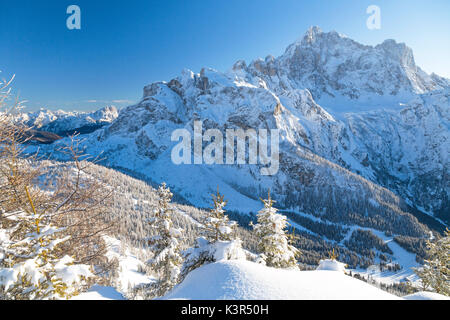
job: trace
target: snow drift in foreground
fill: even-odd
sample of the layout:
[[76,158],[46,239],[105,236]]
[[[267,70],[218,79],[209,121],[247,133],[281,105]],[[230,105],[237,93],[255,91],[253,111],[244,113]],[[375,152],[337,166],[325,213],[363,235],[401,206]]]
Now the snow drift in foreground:
[[324,270],[308,271],[288,270],[269,268],[265,266],[248,261],[238,260],[221,261],[203,266],[191,272],[181,284],[175,287],[173,291],[163,298],[168,299],[209,300],[332,300],[340,299],[355,300],[391,300],[400,298],[376,288],[362,281],[350,277],[339,271]]
[[437,293],[421,291],[404,297],[402,298],[409,300],[450,300],[450,297],[445,296]]
[[102,286],[98,285],[94,285],[89,291],[81,294],[72,298],[71,300],[125,300],[124,298],[115,288],[111,287]]
[[[167,295],[162,299],[197,300],[334,300],[393,300],[401,298],[381,290],[364,282],[350,277],[344,274],[344,267],[342,263],[331,260],[322,260],[317,271],[304,271],[270,268],[260,264],[244,260],[222,260],[218,262],[205,265],[191,272],[182,283],[177,286]],[[115,288],[96,285],[87,292],[73,298],[71,300],[121,300],[126,299]],[[445,300],[450,298],[436,293],[426,292],[420,292],[403,297],[408,300]]]

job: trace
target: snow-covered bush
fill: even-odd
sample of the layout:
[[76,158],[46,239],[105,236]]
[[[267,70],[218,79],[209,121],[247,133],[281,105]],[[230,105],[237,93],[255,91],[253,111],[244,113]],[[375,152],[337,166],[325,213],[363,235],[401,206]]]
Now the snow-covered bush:
[[430,258],[426,260],[424,266],[415,270],[421,279],[424,290],[428,290],[430,289],[440,294],[450,296],[450,230],[446,228],[445,236],[437,241],[435,242],[427,241],[428,254]]
[[185,259],[182,271],[181,278],[184,279],[188,273],[196,269],[205,264],[216,262],[222,260],[246,260],[246,256],[245,252],[242,248],[242,244],[240,239],[237,239],[229,241],[217,241],[212,243],[203,237],[199,237],[197,240],[196,245],[192,248],[187,249],[184,253]]
[[14,227],[8,230],[3,229],[0,246],[4,249],[0,257],[0,298],[17,300],[32,299],[67,299],[79,293],[83,286],[87,284],[87,279],[93,276],[89,266],[81,264],[74,264],[74,259],[66,255],[61,257],[59,250],[59,246],[71,237],[62,235],[63,229],[52,226],[45,215],[34,213],[32,215],[22,212],[15,215],[17,223]]
[[264,208],[257,213],[257,224],[253,226],[259,240],[258,247],[260,254],[260,258],[258,262],[266,265],[270,267],[281,268],[292,268],[297,266],[297,262],[296,258],[300,253],[298,249],[291,245],[285,230],[287,226],[287,220],[286,216],[277,213],[277,209],[272,206],[274,202],[271,198],[269,192],[267,200],[261,199],[264,204]]
[[320,260],[319,265],[316,270],[320,270],[335,271],[346,273],[345,264],[338,261],[334,259],[323,259],[325,260]]
[[205,237],[198,238],[194,247],[188,249],[184,252],[185,260],[180,278],[184,279],[188,273],[204,264],[215,262],[221,260],[229,260],[246,259],[245,251],[242,248],[242,241],[235,236],[237,224],[235,221],[229,221],[228,216],[226,216],[224,208],[227,202],[217,189],[217,194],[212,196],[213,200],[213,206],[204,222],[205,227],[204,229]]

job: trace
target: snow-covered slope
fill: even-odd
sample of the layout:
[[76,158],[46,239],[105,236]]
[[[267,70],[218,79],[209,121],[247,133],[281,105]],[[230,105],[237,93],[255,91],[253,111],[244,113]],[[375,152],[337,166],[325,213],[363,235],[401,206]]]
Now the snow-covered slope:
[[400,299],[398,297],[376,288],[362,281],[350,277],[339,271],[322,270],[310,271],[287,270],[270,268],[248,261],[231,260],[227,261],[221,261],[203,266],[190,273],[185,280],[163,298],[168,299],[211,300],[383,300]]

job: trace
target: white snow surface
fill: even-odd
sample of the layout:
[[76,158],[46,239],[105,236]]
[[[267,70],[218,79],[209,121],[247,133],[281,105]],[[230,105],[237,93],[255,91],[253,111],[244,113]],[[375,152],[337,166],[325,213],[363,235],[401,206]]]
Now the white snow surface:
[[278,269],[270,268],[253,262],[240,260],[231,260],[227,261],[221,261],[203,266],[191,272],[182,283],[175,287],[172,292],[167,295],[162,299],[213,300],[316,300],[382,300],[401,299],[396,296],[388,293],[359,280],[350,277],[341,272],[325,270],[305,271]]
[[89,291],[81,294],[72,298],[71,300],[125,300],[124,298],[115,288],[111,287],[102,286],[98,285],[94,285]]
[[345,272],[345,264],[335,260],[329,259],[324,259],[326,260],[321,260],[317,269],[315,270],[334,271],[341,272]]
[[[205,265],[191,272],[183,282],[177,286],[167,295],[162,299],[193,300],[253,300],[257,299],[268,300],[397,300],[401,298],[381,290],[364,282],[345,275],[342,262],[327,260],[322,260],[317,271],[302,271],[270,268],[260,264],[244,260],[222,260],[218,262]],[[74,297],[70,300],[124,300],[125,298],[116,288],[98,285],[94,285],[89,291]],[[450,298],[433,292],[419,292],[402,298],[408,300],[449,300]]]
[[405,296],[402,298],[409,300],[450,300],[450,297],[445,296],[437,293],[421,291],[416,293]]
[[106,255],[109,260],[117,257],[119,264],[118,277],[116,286],[118,291],[123,294],[128,293],[129,290],[139,285],[146,284],[153,282],[155,279],[139,271],[139,267],[144,267],[144,263],[134,254],[127,248],[121,248],[121,241],[111,237],[105,236],[104,238],[108,246],[108,251]]

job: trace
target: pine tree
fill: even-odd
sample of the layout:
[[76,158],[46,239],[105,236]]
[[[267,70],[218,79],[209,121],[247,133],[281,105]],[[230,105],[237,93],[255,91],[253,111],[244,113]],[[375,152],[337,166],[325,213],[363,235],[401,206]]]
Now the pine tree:
[[427,243],[428,254],[430,258],[425,261],[425,265],[421,268],[416,269],[415,271],[421,279],[424,290],[431,289],[440,294],[450,296],[450,230],[446,228],[445,236],[437,241],[433,242],[428,240]]
[[210,215],[206,218],[204,223],[205,227],[206,235],[206,239],[211,243],[219,241],[228,241],[233,240],[237,225],[235,221],[229,221],[228,217],[225,212],[224,208],[228,202],[224,200],[224,196],[219,193],[218,189],[216,195],[212,195],[213,201],[213,209],[210,210]]
[[288,224],[285,216],[277,213],[277,209],[273,207],[274,201],[271,199],[269,191],[267,200],[261,199],[265,207],[257,213],[257,224],[253,226],[259,240],[258,247],[260,254],[260,261],[270,267],[281,268],[291,268],[297,266],[297,257],[300,253],[298,249],[291,245],[291,241],[289,241],[289,237],[285,230]]
[[71,237],[62,235],[64,229],[53,226],[50,217],[42,213],[37,213],[27,186],[24,191],[28,197],[31,208],[30,212],[19,212],[14,215],[14,226],[9,229],[3,229],[3,252],[0,261],[0,295],[2,299],[24,300],[37,299],[67,299],[78,294],[82,286],[86,284],[87,279],[93,277],[88,265],[73,265],[73,258],[66,256],[61,257],[59,246]]
[[174,227],[172,220],[172,216],[173,210],[170,203],[173,195],[164,182],[158,189],[158,197],[159,195],[158,206],[151,221],[152,227],[156,230],[156,235],[151,238],[149,242],[154,253],[154,257],[148,261],[150,268],[160,276],[157,283],[151,287],[149,295],[153,293],[158,296],[163,296],[178,283],[183,260],[180,249],[180,244],[179,240],[182,234],[182,230]]

